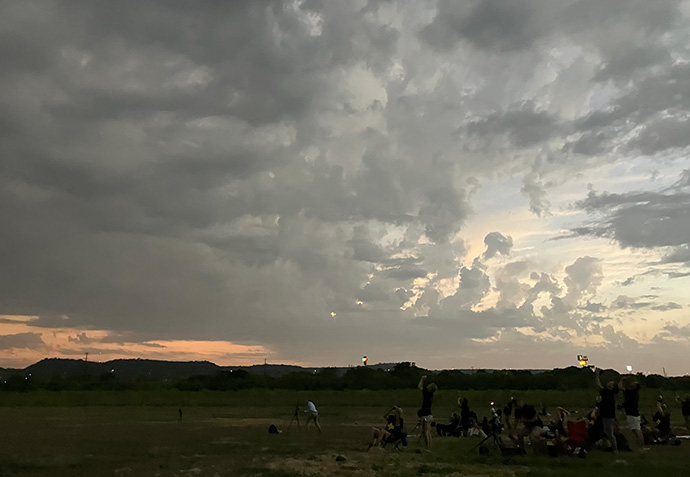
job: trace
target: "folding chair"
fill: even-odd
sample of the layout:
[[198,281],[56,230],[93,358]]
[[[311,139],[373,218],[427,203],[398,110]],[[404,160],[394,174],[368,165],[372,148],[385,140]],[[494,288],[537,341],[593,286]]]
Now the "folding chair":
[[587,437],[587,423],[584,421],[568,421],[567,424],[568,438],[566,443],[569,448],[573,450],[583,445]]

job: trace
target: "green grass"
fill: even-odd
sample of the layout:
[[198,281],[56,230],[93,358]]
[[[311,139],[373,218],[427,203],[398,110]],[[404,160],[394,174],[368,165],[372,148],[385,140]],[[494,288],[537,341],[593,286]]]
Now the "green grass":
[[[372,425],[382,425],[382,415],[393,402],[404,406],[409,430],[413,427],[419,396],[414,390],[394,391],[295,392],[290,391],[247,390],[227,393],[49,393],[3,394],[0,398],[0,476],[209,475],[299,476],[304,475],[434,475],[592,476],[608,475],[625,476],[652,474],[656,477],[685,475],[690,454],[690,442],[684,441],[680,447],[654,447],[645,455],[622,453],[616,458],[613,454],[592,452],[585,459],[527,456],[504,458],[496,452],[482,458],[474,447],[480,440],[473,438],[435,438],[432,453],[423,451],[421,440],[412,436],[409,446],[401,451],[380,448],[365,452]],[[303,405],[309,396],[319,404],[323,433],[305,432],[294,425],[288,430],[295,404]],[[592,398],[591,391],[576,395],[542,391],[519,393],[526,401],[582,409]],[[492,399],[502,403],[511,393],[469,392],[463,393],[481,416],[489,412],[488,402]],[[453,410],[457,392],[441,391],[435,404],[436,414],[441,421]],[[266,429],[272,422],[285,432],[271,436]],[[183,407],[183,420],[178,422],[178,406]],[[679,424],[680,412],[674,412],[674,424]],[[338,454],[347,459],[336,463]]]

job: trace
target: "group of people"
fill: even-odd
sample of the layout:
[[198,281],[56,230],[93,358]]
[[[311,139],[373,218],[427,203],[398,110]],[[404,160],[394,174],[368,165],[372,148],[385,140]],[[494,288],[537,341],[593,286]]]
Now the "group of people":
[[[671,425],[671,414],[661,395],[656,403],[656,408],[651,421],[647,420],[640,412],[639,405],[639,397],[640,385],[635,379],[627,380],[623,376],[618,383],[611,381],[602,386],[598,368],[595,372],[595,381],[600,390],[600,400],[591,414],[594,422],[600,417],[603,432],[611,449],[616,453],[619,448],[619,441],[623,436],[619,431],[616,419],[616,408],[624,409],[628,426],[634,436],[638,450],[645,451],[644,445],[676,443],[675,437]],[[690,395],[686,395],[682,402],[677,395],[676,400],[681,403],[686,429],[690,432]],[[623,402],[620,406],[616,406],[616,395],[623,392]]]
[[[458,398],[459,411],[452,412],[448,423],[439,423],[434,421],[432,409],[435,394],[438,389],[436,383],[427,383],[427,376],[422,376],[418,384],[421,393],[422,403],[417,413],[421,436],[427,449],[432,448],[432,429],[435,427],[437,436],[477,436],[486,438],[494,434],[502,442],[500,435],[505,431],[509,439],[506,445],[513,445],[524,452],[526,438],[536,448],[541,445],[548,446],[559,454],[582,450],[605,449],[615,452],[619,450],[631,450],[627,439],[620,431],[616,415],[618,409],[625,411],[626,421],[635,442],[635,448],[641,452],[647,450],[646,445],[677,443],[671,427],[670,412],[660,395],[652,421],[647,420],[640,412],[640,384],[631,376],[623,377],[618,381],[609,381],[605,384],[601,383],[600,371],[595,369],[595,383],[599,390],[599,396],[593,409],[582,419],[568,423],[570,412],[558,406],[554,415],[547,413],[544,407],[539,413],[535,406],[512,397],[503,409],[491,408],[491,417],[480,419],[470,408],[467,398]],[[385,428],[375,428],[369,447],[386,445],[391,443],[407,445],[407,435],[403,426],[403,409],[395,405],[385,416],[387,423]],[[690,433],[690,395],[686,394],[684,398],[676,397],[681,406],[686,426]],[[619,407],[616,401],[618,394],[623,394],[623,402]],[[582,434],[581,438],[569,434],[578,432]]]

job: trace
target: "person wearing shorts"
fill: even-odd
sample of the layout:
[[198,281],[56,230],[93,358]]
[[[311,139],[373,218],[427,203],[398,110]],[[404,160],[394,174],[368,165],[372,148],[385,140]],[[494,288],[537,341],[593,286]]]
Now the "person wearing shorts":
[[437,386],[434,382],[425,386],[425,382],[428,376],[422,376],[418,385],[418,389],[422,391],[422,407],[418,410],[417,414],[420,419],[422,433],[427,449],[431,449],[431,425],[433,420],[432,407],[434,394],[437,390]]
[[309,400],[307,403],[306,429],[308,432],[310,422],[314,422],[314,423],[320,434],[321,432],[321,428],[318,417],[318,411],[313,401]]
[[639,409],[639,397],[640,385],[637,381],[633,380],[626,384],[624,376],[622,377],[618,386],[623,392],[624,398],[623,407],[625,411],[628,426],[635,437],[639,451],[644,452],[644,438],[641,429],[641,421]]

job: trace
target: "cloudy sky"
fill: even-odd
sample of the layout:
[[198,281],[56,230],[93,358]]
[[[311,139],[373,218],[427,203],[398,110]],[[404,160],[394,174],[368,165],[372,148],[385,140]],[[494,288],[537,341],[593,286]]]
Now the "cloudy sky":
[[22,367],[48,356],[105,360],[119,357],[211,361],[221,364],[288,363],[313,366],[357,364],[365,354],[371,363],[413,361],[426,368],[546,368],[571,366],[580,352],[598,366],[671,374],[690,374],[690,86],[690,2],[664,0],[287,1],[31,2],[1,2],[0,6],[0,366]]

